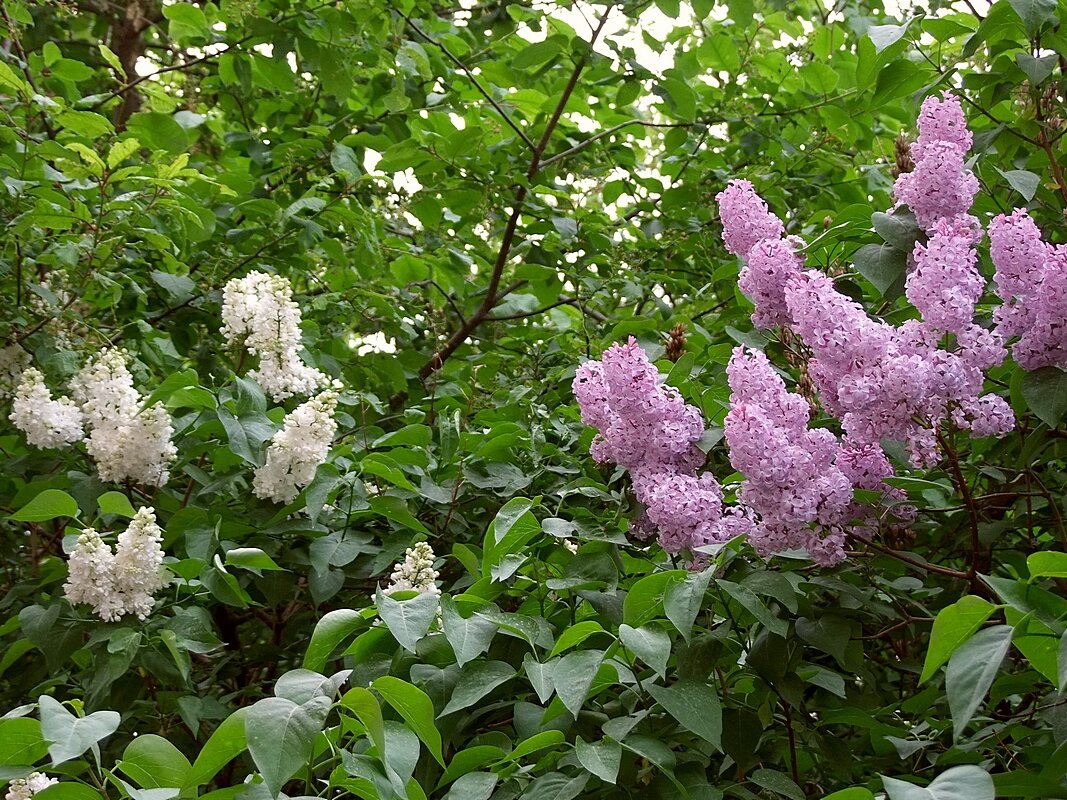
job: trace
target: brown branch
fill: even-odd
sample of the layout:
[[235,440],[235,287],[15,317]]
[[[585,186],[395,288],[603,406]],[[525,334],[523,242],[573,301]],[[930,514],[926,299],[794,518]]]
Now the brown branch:
[[179,64],[161,68],[153,73],[142,76],[125,84],[92,105],[89,109],[95,111],[111,100],[124,95],[144,82],[160,75],[171,72],[183,70],[200,63],[216,58],[229,51],[229,48],[214,54],[210,54]]
[[535,149],[534,143],[525,133],[510,117],[506,111],[479,82],[469,68],[443,45],[431,37],[419,28],[407,14],[399,11],[400,16],[404,18],[408,26],[421,38],[428,43],[440,49],[442,53],[460,69],[461,69],[479,92],[491,105],[495,109],[505,122],[531,150]]
[[[575,88],[585,64],[584,56],[577,61],[559,100],[539,140],[533,149],[533,155],[525,176],[525,182],[516,189],[511,211],[505,227],[503,237],[483,301],[475,313],[450,336],[448,340],[429,358],[419,371],[419,378],[424,381],[442,367],[444,363],[488,317],[495,304],[506,292],[498,294],[499,285],[515,239],[517,227],[528,191],[528,184],[536,175],[542,165],[541,158]],[[609,4],[593,33],[588,44],[591,49],[604,28],[612,8]]]
[[912,558],[890,548],[883,546],[856,534],[850,533],[849,535],[869,548],[909,565],[931,572],[970,581],[971,577],[969,573],[960,571]]

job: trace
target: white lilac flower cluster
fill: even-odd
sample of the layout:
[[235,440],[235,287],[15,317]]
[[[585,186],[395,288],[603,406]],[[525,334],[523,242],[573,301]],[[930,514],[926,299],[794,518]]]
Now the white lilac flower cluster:
[[37,368],[29,367],[23,371],[14,399],[10,419],[18,429],[24,432],[28,443],[39,448],[60,448],[81,440],[83,436],[83,415],[77,405],[69,398],[54,399],[45,383],[43,374]]
[[143,397],[134,387],[123,350],[108,348],[89,360],[70,382],[73,399],[62,397],[54,399],[39,369],[28,367],[22,371],[9,419],[25,434],[29,445],[42,448],[65,447],[84,439],[87,451],[96,464],[100,479],[104,481],[131,480],[142,484],[161,485],[169,479],[168,465],[176,456],[176,449],[171,440],[173,433],[170,417],[159,403],[142,410]]
[[152,507],[141,507],[126,530],[120,534],[114,552],[95,529],[87,528],[82,532],[70,557],[68,578],[64,586],[65,597],[72,603],[87,603],[104,621],[116,621],[126,614],[133,614],[143,621],[151,611],[154,603],[153,595],[169,583],[169,574],[163,566],[162,534]]
[[27,777],[11,780],[4,800],[28,800],[34,795],[50,786],[58,783],[57,779],[49,777],[39,772],[32,772]]
[[282,427],[273,437],[267,451],[265,463],[254,472],[253,491],[257,497],[288,504],[293,501],[301,489],[312,482],[318,466],[326,460],[338,425],[333,417],[337,405],[339,384],[335,384],[335,388],[323,392],[297,407],[285,417]]
[[440,596],[440,590],[436,583],[439,573],[434,567],[436,557],[430,545],[425,542],[418,542],[413,547],[406,550],[404,560],[395,565],[390,578],[390,584],[381,591],[387,596],[399,591],[411,590]]
[[259,367],[249,373],[277,403],[293,395],[306,395],[325,385],[328,379],[322,372],[303,363],[299,357],[301,313],[299,306],[292,300],[292,290],[289,280],[281,276],[254,271],[243,277],[230,280],[223,289],[222,320],[221,331],[231,345],[241,341],[250,353],[259,357]]
[[158,485],[166,483],[169,477],[168,465],[176,456],[177,451],[171,440],[173,433],[170,417],[160,403],[142,410],[142,397],[134,387],[124,351],[109,347],[93,358],[73,377],[71,387],[74,398],[80,405],[89,434],[85,440],[87,451],[96,464],[100,479],[104,481],[131,480],[140,483]]

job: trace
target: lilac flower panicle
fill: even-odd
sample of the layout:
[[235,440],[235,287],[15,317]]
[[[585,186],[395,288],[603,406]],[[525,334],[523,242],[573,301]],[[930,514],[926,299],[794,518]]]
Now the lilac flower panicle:
[[923,101],[917,121],[919,135],[912,147],[913,158],[921,159],[932,145],[938,142],[945,142],[953,145],[963,152],[967,152],[971,147],[973,138],[967,124],[959,98],[949,92],[944,92],[941,99],[934,95],[929,96]]
[[829,430],[808,428],[808,404],[801,396],[787,391],[783,381],[762,352],[737,347],[726,369],[731,389],[731,407],[723,425],[732,465],[745,476],[738,496],[742,504],[751,510],[757,521],[749,539],[760,552],[768,554],[802,547],[817,562],[829,566],[844,559],[844,527],[852,498],[852,483],[835,464],[838,447],[836,438]]
[[1061,245],[1054,247],[1043,241],[1039,230],[1025,210],[1017,209],[1010,215],[1000,215],[991,221],[989,229],[991,255],[995,268],[994,284],[1003,304],[996,310],[994,318],[998,325],[998,332],[1005,338],[1019,337],[1011,348],[1016,362],[1027,371],[1049,366],[1067,369],[1067,247]]
[[915,162],[915,170],[899,175],[894,186],[894,196],[898,204],[904,203],[913,211],[919,224],[929,232],[939,219],[956,217],[967,213],[979,188],[977,179],[965,166],[965,156],[972,143],[972,136],[967,126],[959,99],[949,92],[945,92],[942,100],[933,95],[924,99],[918,120],[919,136],[910,150]]
[[913,253],[915,267],[907,276],[906,297],[921,313],[925,322],[940,332],[960,333],[972,325],[976,304],[984,291],[985,281],[977,269],[977,253],[972,245],[973,232],[966,222],[958,218],[952,221],[941,219],[934,223],[932,235],[927,243],[917,242]]
[[747,256],[752,247],[764,239],[780,239],[784,232],[784,226],[781,220],[771,213],[765,201],[755,192],[751,183],[746,180],[731,180],[723,191],[716,195],[721,220],[724,228],[723,235],[724,243],[730,252],[743,258]]
[[658,373],[634,338],[624,345],[616,344],[604,352],[601,362],[587,362],[578,368],[572,387],[581,407],[583,421],[597,428],[599,432],[591,448],[592,457],[603,463],[616,463],[631,470],[654,462],[670,468],[698,466],[704,455],[694,446],[703,434],[704,426],[699,410],[685,403],[674,387],[661,386]]
[[894,196],[897,202],[905,204],[911,209],[921,227],[929,231],[939,219],[956,217],[967,213],[971,206],[979,185],[977,179],[965,166],[965,153],[953,144],[946,142],[936,142],[930,146],[924,156],[916,161],[915,171],[901,174],[894,185]]
[[729,539],[746,529],[746,521],[735,511],[724,511],[722,489],[711,474],[695,475],[705,456],[695,445],[704,432],[704,421],[698,409],[685,403],[676,390],[661,384],[658,372],[632,336],[626,344],[616,344],[603,353],[602,360],[586,362],[577,369],[573,387],[585,423],[596,427],[598,432],[589,452],[598,462],[619,464],[630,472],[635,496],[645,509],[630,525],[635,536],[643,539],[655,534],[666,551],[678,553]]
[[755,305],[752,321],[757,327],[766,328],[789,324],[791,320],[784,300],[784,286],[789,277],[800,272],[805,264],[802,253],[803,243],[798,237],[783,238],[768,238],[760,240],[750,249],[739,276],[738,286]]

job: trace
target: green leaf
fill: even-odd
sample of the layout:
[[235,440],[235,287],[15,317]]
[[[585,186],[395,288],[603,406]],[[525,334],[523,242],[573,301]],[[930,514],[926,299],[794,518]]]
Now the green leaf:
[[436,726],[433,704],[428,696],[421,689],[393,676],[382,676],[374,681],[372,686],[404,719],[408,725],[418,736],[438,763],[444,766],[441,735]]
[[653,697],[681,726],[704,739],[721,752],[722,720],[721,706],[717,692],[707,684],[686,680],[667,687],[652,685],[647,688]]
[[1044,577],[1067,578],[1067,553],[1050,551],[1036,552],[1027,557],[1027,565],[1031,578]]
[[445,796],[443,800],[489,800],[499,779],[497,775],[487,772],[472,772],[463,775],[457,779],[449,791]]
[[253,572],[257,575],[261,575],[263,570],[272,571],[285,571],[272,558],[259,548],[237,548],[227,552],[225,558],[225,564],[229,566],[236,566]]
[[522,793],[523,800],[575,800],[584,790],[589,778],[589,774],[584,772],[572,778],[560,772],[552,772],[536,778]]
[[585,701],[604,656],[603,651],[584,650],[572,652],[561,658],[554,668],[553,681],[558,696],[568,710],[576,717]]
[[346,609],[336,609],[325,614],[315,626],[303,660],[303,666],[307,669],[321,672],[325,667],[330,656],[347,637],[368,621],[357,611]]
[[549,657],[555,656],[581,643],[591,636],[598,633],[605,633],[604,629],[600,623],[594,620],[584,620],[581,622],[567,627],[558,639],[550,652]]
[[457,664],[461,667],[487,650],[498,629],[496,625],[483,617],[476,615],[466,618],[462,616],[451,597],[445,595],[440,598],[443,631],[446,639],[452,647],[457,659]]
[[903,281],[907,264],[907,253],[888,244],[882,245],[869,244],[862,247],[853,254],[853,263],[857,271],[865,278],[884,296]]
[[60,517],[76,518],[79,510],[78,505],[74,498],[66,492],[56,489],[46,489],[35,496],[17,512],[10,517],[14,520],[28,522],[46,521]]
[[439,782],[438,787],[443,786],[455,780],[459,777],[487,764],[500,761],[507,754],[499,747],[488,745],[476,745],[462,750],[454,755]]
[[301,668],[288,671],[278,678],[274,688],[275,696],[284,698],[299,704],[304,704],[316,697],[323,696],[333,700],[336,696],[341,686],[349,677],[351,670],[343,670],[329,677],[323,675],[315,671]]
[[196,5],[181,3],[176,3],[162,7],[163,14],[169,21],[168,32],[171,38],[181,42],[190,41],[199,42],[210,41],[211,31],[204,12]]
[[1067,686],[1067,632],[1065,632],[1059,642],[1057,658],[1057,674],[1058,678],[1057,685],[1057,689],[1062,693]]
[[340,704],[354,713],[367,731],[369,737],[379,752],[384,752],[385,742],[384,723],[380,703],[369,690],[361,687],[356,687],[346,692],[341,699]]
[[535,734],[519,743],[502,761],[516,761],[535,752],[564,743],[566,738],[562,731],[552,729]]
[[939,611],[933,625],[929,645],[919,683],[925,682],[943,665],[961,644],[969,639],[992,614],[996,607],[978,596],[968,595]]
[[103,137],[114,132],[114,128],[108,119],[98,114],[88,111],[66,110],[56,115],[56,119],[62,127],[69,131],[93,140]]
[[668,587],[674,583],[683,581],[689,573],[681,570],[671,570],[651,574],[641,578],[629,588],[623,606],[623,616],[626,623],[634,627],[639,627],[658,616],[662,609]]
[[[184,128],[169,115],[156,112],[140,112],[131,116],[126,129],[148,148],[176,153],[185,151],[189,143],[188,135]],[[167,8],[192,7],[182,4],[175,4]]]
[[487,530],[483,541],[483,577],[490,576],[493,567],[499,565],[506,555],[516,553],[532,539],[541,533],[541,527],[531,511],[536,501],[516,496],[501,508]]
[[212,734],[201,750],[194,762],[183,789],[187,790],[210,782],[219,770],[247,748],[247,739],[245,727],[245,717],[250,709],[247,707],[238,709],[227,717]]
[[173,744],[159,736],[152,734],[143,734],[134,739],[127,747],[117,767],[140,786],[147,789],[169,787],[182,788],[186,783],[192,768],[188,760]]
[[625,624],[619,625],[620,637],[624,645],[635,655],[651,667],[661,678],[665,678],[667,665],[671,652],[671,641],[667,633],[654,623],[650,623],[637,629]]
[[113,514],[128,518],[133,518],[136,514],[135,510],[127,497],[120,492],[114,491],[109,491],[97,498],[97,502],[100,512],[104,514]]
[[473,664],[463,669],[458,683],[453,691],[450,701],[438,716],[441,717],[469,707],[483,698],[496,688],[512,678],[516,673],[515,668],[499,660]]
[[893,247],[906,253],[912,252],[915,242],[923,237],[923,232],[912,213],[907,211],[898,211],[892,214],[881,212],[872,213],[872,226],[885,242]]
[[862,787],[853,787],[838,791],[824,797],[823,800],[874,800],[875,796],[870,790]]
[[705,594],[715,567],[710,567],[700,572],[692,572],[686,575],[682,581],[669,583],[663,597],[664,612],[668,619],[681,634],[685,640],[689,642],[693,624],[699,611],[705,604]]
[[245,727],[248,749],[259,772],[271,796],[277,796],[283,786],[297,771],[306,766],[312,754],[315,740],[323,728],[332,704],[330,698],[319,696],[302,705],[283,698],[273,697],[259,700],[249,708],[245,720]]
[[1023,396],[1030,409],[1051,428],[1055,428],[1067,412],[1067,373],[1053,366],[1048,366],[1024,374],[1021,387]]
[[615,784],[620,766],[622,748],[618,742],[606,738],[593,743],[589,743],[579,736],[575,742],[575,753],[580,764],[591,773],[607,783]]
[[784,638],[788,633],[788,622],[775,616],[771,612],[755,594],[745,586],[720,579],[716,584],[739,603],[770,631]]
[[30,765],[40,760],[48,751],[48,743],[43,737],[41,724],[38,720],[26,717],[20,718],[0,719],[0,765]]
[[924,789],[907,782],[883,776],[883,784],[888,796],[889,800],[994,800],[996,792],[994,782],[990,775],[976,765],[964,765],[950,768],[940,775]]
[[63,781],[58,784],[54,784],[33,795],[34,799],[47,800],[105,800],[100,792],[85,784],[71,781]]
[[120,722],[120,715],[113,711],[98,711],[84,717],[77,717],[69,712],[62,704],[50,696],[42,695],[39,699],[42,736],[50,743],[48,750],[53,766],[78,757],[87,750],[116,731]]
[[1045,24],[1055,24],[1059,21],[1056,15],[1057,5],[1056,0],[1008,0],[1022,22],[1028,37],[1034,38]]
[[945,686],[954,727],[954,738],[958,739],[985,697],[1011,644],[1012,628],[1005,625],[998,625],[981,631],[960,646],[950,658],[946,673]]
[[437,613],[439,602],[437,595],[427,592],[421,593],[414,597],[406,600],[397,600],[383,593],[380,586],[376,589],[376,604],[379,616],[399,643],[413,654],[418,643],[427,633]]
[[779,796],[790,798],[790,800],[805,800],[805,794],[797,784],[785,774],[776,770],[763,768],[755,771],[750,778],[752,782],[761,787],[772,791]]
[[998,172],[1006,179],[1011,187],[1021,195],[1028,202],[1032,201],[1040,184],[1040,176],[1032,172],[1025,170],[1013,170],[1005,171],[998,168]]

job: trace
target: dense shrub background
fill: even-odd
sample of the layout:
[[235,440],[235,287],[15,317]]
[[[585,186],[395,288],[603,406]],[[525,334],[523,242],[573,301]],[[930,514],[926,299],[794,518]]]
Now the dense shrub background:
[[[1067,796],[1064,507],[1067,377],[1055,367],[1027,374],[1010,362],[990,372],[988,387],[1010,398],[1020,426],[1005,440],[956,438],[937,468],[898,471],[919,518],[907,532],[859,548],[834,570],[795,559],[764,560],[734,541],[700,573],[625,535],[635,510],[620,472],[595,466],[569,385],[578,362],[633,334],[710,425],[709,466],[726,484],[738,481],[715,434],[728,408],[724,366],[736,342],[759,346],[797,379],[789,342],[754,331],[711,201],[731,177],[748,177],[842,290],[896,323],[915,313],[901,297],[904,254],[870,216],[889,207],[897,134],[910,135],[923,96],[957,86],[974,133],[980,217],[1026,206],[1053,242],[1063,241],[1064,2],[1021,0],[886,10],[869,2],[683,2],[434,4],[423,0],[255,1],[160,4],[154,0],[3,2],[0,252],[0,338],[25,350],[59,390],[90,355],[111,343],[129,349],[139,390],[171,411],[179,457],[164,487],[100,483],[84,450],[34,450],[5,419],[0,430],[0,712],[0,782],[40,770],[61,780],[41,800],[214,798],[353,794],[364,798],[807,797],[974,798]],[[285,411],[245,377],[251,363],[219,337],[221,286],[255,268],[289,277],[303,311],[305,360],[343,382],[335,446],[310,487],[286,508],[254,497],[250,478]],[[105,623],[63,599],[67,552],[85,524],[116,532],[141,504],[156,508],[174,581],[148,619]],[[408,546],[425,539],[436,551],[442,595],[372,599]]]

